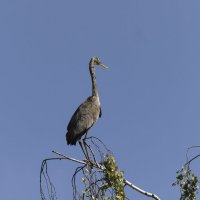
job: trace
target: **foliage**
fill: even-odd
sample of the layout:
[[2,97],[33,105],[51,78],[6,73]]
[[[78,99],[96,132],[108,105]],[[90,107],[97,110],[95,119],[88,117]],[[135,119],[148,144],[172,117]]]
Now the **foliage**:
[[85,185],[85,189],[82,194],[81,197],[83,200],[85,196],[86,197],[91,200],[103,199],[108,200],[124,200],[126,195],[125,196],[124,187],[125,185],[123,175],[123,171],[119,170],[118,166],[116,165],[116,161],[115,157],[109,154],[105,154],[105,159],[101,164],[101,168],[103,168],[104,169],[100,172],[102,177],[98,179],[93,177],[94,173],[92,169],[86,170],[86,173],[84,173],[84,178],[83,176],[82,181]]
[[181,195],[180,200],[196,200],[197,198],[199,187],[199,182],[198,178],[191,169],[190,167],[191,163],[199,157],[200,157],[200,154],[193,156],[189,161],[188,156],[188,154],[190,150],[196,148],[200,148],[200,146],[192,146],[188,148],[187,151],[186,155],[187,161],[180,170],[177,170],[176,182],[172,184],[174,185],[172,186],[178,185],[180,190]]
[[183,166],[182,169],[177,171],[177,175],[176,180],[177,178],[176,184],[179,186],[181,194],[180,200],[196,200],[197,198],[198,191],[199,185],[198,187],[199,183],[197,176],[196,177],[189,168],[185,166]]
[[125,173],[121,170],[119,170],[117,165],[116,164],[116,160],[113,156],[107,155],[107,159],[102,163],[105,167],[104,173],[106,184],[107,182],[107,187],[104,188],[107,189],[110,187],[113,187],[115,191],[116,200],[121,200],[125,199],[125,195],[126,197],[124,190],[124,185],[125,187],[123,175]]

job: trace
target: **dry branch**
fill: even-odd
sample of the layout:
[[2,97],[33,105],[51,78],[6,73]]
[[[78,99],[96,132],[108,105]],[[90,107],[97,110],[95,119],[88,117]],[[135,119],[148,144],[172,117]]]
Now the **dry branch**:
[[[148,197],[152,198],[156,200],[161,200],[158,196],[152,193],[146,191],[136,186],[129,181],[125,179],[123,175],[123,171],[119,170],[116,162],[115,158],[112,153],[100,139],[93,137],[88,138],[95,149],[93,149],[89,144],[86,143],[86,148],[88,148],[89,156],[89,160],[79,160],[69,156],[67,156],[57,151],[51,151],[60,157],[54,158],[50,158],[43,160],[41,167],[40,176],[40,192],[42,200],[46,200],[44,193],[48,195],[49,200],[56,200],[57,198],[55,188],[50,179],[47,168],[47,161],[56,160],[69,160],[78,163],[79,165],[76,169],[74,175],[72,176],[73,200],[95,199],[102,200],[105,198],[105,195],[113,199],[128,199],[123,189],[127,186],[136,191]],[[76,187],[76,180],[81,178],[80,174],[82,174],[82,183],[85,189],[80,194]],[[47,188],[43,188],[43,180]],[[99,163],[96,161],[100,159]],[[122,197],[116,197],[120,195]],[[79,176],[76,178],[77,174]],[[45,192],[43,190],[45,189]]]
[[[56,151],[51,151],[54,153],[60,156],[65,159],[71,160],[71,161],[86,165],[90,165],[91,167],[95,167],[99,169],[100,170],[105,170],[105,167],[101,165],[98,162],[98,166],[96,163],[89,162],[88,164],[87,162],[76,159],[62,154]],[[136,186],[129,181],[125,179],[124,180],[125,185],[130,187],[131,188],[144,195],[152,198],[156,200],[160,200],[160,198],[156,195],[152,193],[146,191]]]

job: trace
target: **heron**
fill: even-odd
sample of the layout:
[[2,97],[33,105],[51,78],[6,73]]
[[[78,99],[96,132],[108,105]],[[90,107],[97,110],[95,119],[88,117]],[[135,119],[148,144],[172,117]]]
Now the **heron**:
[[92,84],[92,95],[87,98],[77,109],[72,116],[67,127],[66,140],[68,145],[76,145],[77,141],[78,141],[82,149],[84,154],[85,154],[84,150],[83,149],[81,139],[84,134],[85,138],[83,139],[83,143],[84,142],[87,136],[88,131],[97,121],[102,115],[102,112],[99,97],[96,80],[95,70],[95,66],[100,66],[104,68],[108,68],[106,65],[101,62],[100,58],[96,57],[92,57],[90,60],[89,65],[89,70],[91,78]]

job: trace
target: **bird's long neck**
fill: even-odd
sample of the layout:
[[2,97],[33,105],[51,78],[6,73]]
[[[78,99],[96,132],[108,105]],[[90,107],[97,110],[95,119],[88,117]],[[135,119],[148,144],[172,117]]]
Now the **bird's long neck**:
[[89,68],[92,82],[92,96],[95,96],[99,98],[97,86],[95,73],[95,69],[93,61],[91,60],[89,64]]

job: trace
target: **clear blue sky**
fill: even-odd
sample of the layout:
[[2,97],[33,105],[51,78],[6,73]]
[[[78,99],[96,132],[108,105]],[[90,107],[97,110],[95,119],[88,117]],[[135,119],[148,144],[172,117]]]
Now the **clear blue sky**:
[[[116,155],[120,168],[125,171],[125,176],[136,185],[157,194],[163,199],[178,199],[179,195],[178,189],[171,186],[175,179],[175,172],[185,162],[185,151],[187,147],[200,143],[200,58],[199,54],[200,48],[200,1],[172,0],[163,1],[157,0],[98,1],[90,0],[79,1],[61,0],[57,1],[49,0],[1,0],[0,5],[0,91],[1,95],[0,102],[0,150],[1,154],[0,175],[1,198],[5,200],[20,199],[36,200],[40,198],[39,189],[39,172],[42,159],[52,156],[51,150],[56,150],[68,155],[81,159],[82,155],[79,147],[70,147],[66,145],[65,138],[66,126],[76,107],[91,94],[91,86],[88,68],[88,63],[91,56],[97,55],[109,66],[108,70],[97,69],[97,79],[103,112],[103,116],[91,130],[89,135],[94,135],[102,139]],[[49,169],[57,190],[59,200],[71,199],[71,176],[76,165],[70,162],[59,162],[49,164]],[[148,199],[134,192],[128,191],[130,199]]]

